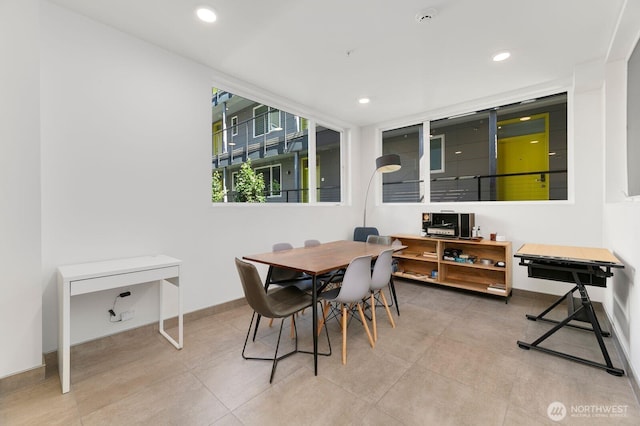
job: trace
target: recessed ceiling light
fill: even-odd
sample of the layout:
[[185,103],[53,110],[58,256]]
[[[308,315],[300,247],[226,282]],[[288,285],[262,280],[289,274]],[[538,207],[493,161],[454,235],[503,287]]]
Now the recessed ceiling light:
[[529,142],[532,144],[536,144],[540,142],[537,140],[533,140]]
[[199,7],[196,11],[196,16],[197,14],[198,18],[204,22],[209,23],[215,22],[217,19],[216,13],[210,8],[206,7]]
[[529,116],[523,116],[525,117],[521,117],[520,120],[521,121],[527,121],[531,119],[531,117]]
[[357,101],[361,104],[366,104],[370,103],[370,99],[365,97],[361,98]]
[[510,52],[508,52],[504,51],[506,52],[501,52],[494,55],[492,59],[496,62],[504,61],[510,57]]
[[547,155],[551,156],[555,156],[556,154],[556,152],[549,152],[549,154]]
[[462,153],[462,151],[455,151],[455,154],[458,155]]
[[434,18],[437,14],[437,9],[433,8],[428,8],[417,13],[414,18],[417,23],[422,23],[427,22]]

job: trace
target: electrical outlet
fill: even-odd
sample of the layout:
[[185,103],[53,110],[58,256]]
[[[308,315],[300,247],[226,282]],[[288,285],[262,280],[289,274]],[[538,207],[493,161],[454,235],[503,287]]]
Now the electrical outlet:
[[123,311],[121,314],[121,321],[126,321],[130,320],[134,317],[135,313],[134,309],[129,311]]

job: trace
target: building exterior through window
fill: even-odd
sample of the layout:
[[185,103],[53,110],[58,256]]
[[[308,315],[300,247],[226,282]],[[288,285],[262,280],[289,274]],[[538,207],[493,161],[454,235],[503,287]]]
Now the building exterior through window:
[[[235,178],[242,164],[250,160],[254,173],[262,175],[265,185],[264,195],[266,202],[307,203],[311,200],[310,191],[317,202],[340,202],[342,198],[341,169],[342,132],[316,125],[311,128],[307,118],[273,108],[219,89],[214,88],[212,92],[212,174],[218,174],[226,194],[222,202],[235,202]],[[310,182],[309,149],[315,149],[315,182]]]
[[[401,128],[382,131],[383,153],[395,153],[401,155],[402,171],[383,176],[383,202],[424,202],[426,176],[431,202],[514,201],[567,200],[568,194],[567,175],[567,93],[559,94],[440,119]],[[429,153],[429,173],[423,173],[420,169],[424,151]]]

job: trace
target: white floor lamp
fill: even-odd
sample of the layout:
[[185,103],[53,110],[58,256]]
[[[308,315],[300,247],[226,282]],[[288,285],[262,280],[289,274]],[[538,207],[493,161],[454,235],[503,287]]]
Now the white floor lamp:
[[401,169],[401,163],[399,155],[395,154],[387,154],[381,156],[376,159],[376,168],[372,174],[370,179],[368,185],[365,198],[363,220],[363,227],[366,227],[366,213],[368,197],[370,189],[371,184],[376,172],[386,173],[394,172]]

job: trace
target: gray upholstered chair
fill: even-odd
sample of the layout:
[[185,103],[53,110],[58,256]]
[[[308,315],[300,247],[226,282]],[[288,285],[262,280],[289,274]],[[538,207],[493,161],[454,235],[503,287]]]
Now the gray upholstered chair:
[[390,236],[370,235],[368,235],[366,241],[368,243],[378,244],[383,245],[390,245],[392,244],[392,240]]
[[[344,269],[330,271],[317,276],[319,285],[317,289],[318,293],[322,292],[327,286],[341,280],[344,273]],[[307,248],[318,246],[322,243],[318,240],[314,239],[304,240],[304,247]]]
[[372,275],[370,289],[370,302],[373,330],[374,342],[377,341],[377,333],[376,310],[377,303],[381,303],[384,307],[392,327],[395,328],[395,323],[391,314],[383,289],[388,286],[391,278],[392,268],[392,257],[393,249],[389,249],[382,252],[375,261],[375,263]]
[[371,235],[379,235],[379,232],[377,228],[373,227],[355,227],[354,230],[353,240],[356,241],[366,242],[368,236]]
[[[283,268],[276,267],[272,267],[267,282],[266,286],[273,284],[285,287],[293,285],[300,289],[300,290],[307,291],[311,290],[312,286],[312,278],[306,275],[301,272]],[[293,249],[293,246],[289,243],[277,243],[272,246],[272,251],[275,252]]]
[[[298,350],[297,331],[294,314],[312,305],[312,297],[308,294],[294,286],[289,286],[269,293],[265,291],[258,272],[254,265],[236,258],[235,262],[240,278],[245,296],[250,307],[254,310],[244,344],[242,353],[243,359],[254,360],[264,360],[273,361],[270,378],[270,383],[272,382],[278,361],[283,359],[297,352],[312,353]],[[269,318],[281,318],[280,328],[273,358],[251,357],[246,355],[247,345],[256,314]],[[278,352],[284,321],[290,315],[295,334],[295,349],[284,354],[278,356]],[[330,355],[331,349],[329,338],[327,331],[327,341],[329,345],[329,352],[321,355]]]
[[311,240],[305,240],[304,243],[304,247],[314,247],[319,245],[322,243],[318,240],[314,239],[309,239]]
[[[267,278],[265,285],[265,289],[268,289],[270,285],[274,284],[283,287],[294,286],[303,291],[311,291],[313,285],[312,278],[300,272],[284,268],[272,267]],[[293,246],[289,243],[277,243],[272,246],[272,251],[275,252],[293,249]],[[271,318],[269,322],[269,327],[271,327],[273,323],[273,318]],[[291,332],[291,336],[293,339],[293,324],[292,322]],[[257,331],[257,324],[256,326],[256,333]],[[254,334],[254,341],[255,339],[255,332]]]
[[318,334],[320,333],[325,321],[327,314],[332,303],[338,304],[341,309],[342,345],[342,363],[346,365],[347,333],[347,326],[349,315],[353,315],[353,307],[356,307],[372,348],[376,345],[375,344],[365,318],[362,307],[362,301],[370,294],[371,274],[370,268],[372,256],[362,256],[352,260],[346,270],[340,287],[323,292],[320,297],[324,302],[323,316],[318,325]]

